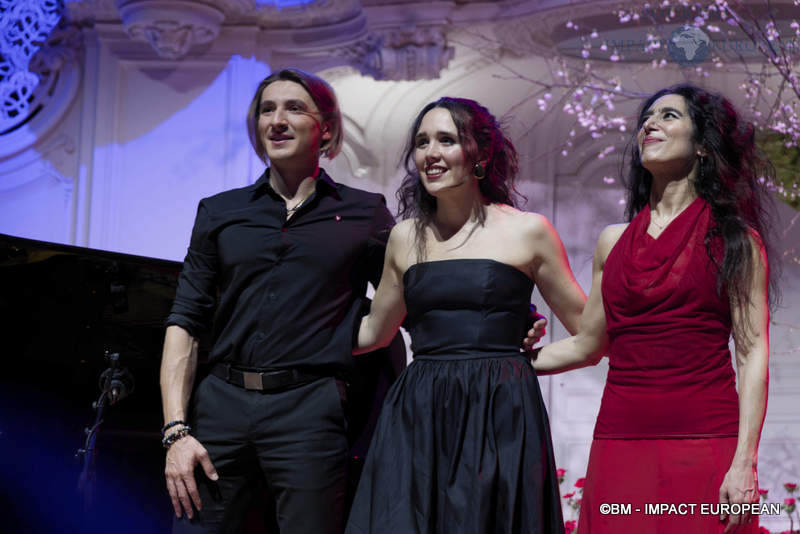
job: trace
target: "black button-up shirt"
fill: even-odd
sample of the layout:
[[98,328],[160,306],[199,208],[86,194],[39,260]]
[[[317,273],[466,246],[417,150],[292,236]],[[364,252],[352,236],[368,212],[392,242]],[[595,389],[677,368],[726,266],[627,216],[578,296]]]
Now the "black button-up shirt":
[[315,191],[287,221],[286,202],[270,187],[268,169],[254,185],[214,195],[200,202],[190,244],[178,282],[176,297],[166,325],[179,325],[195,336],[213,324],[214,345],[209,358],[213,362],[223,361],[250,368],[298,368],[334,372],[352,366],[351,352],[357,330],[362,300],[368,279],[376,286],[381,274],[386,243],[393,220],[382,196],[337,184],[322,170],[317,180]]

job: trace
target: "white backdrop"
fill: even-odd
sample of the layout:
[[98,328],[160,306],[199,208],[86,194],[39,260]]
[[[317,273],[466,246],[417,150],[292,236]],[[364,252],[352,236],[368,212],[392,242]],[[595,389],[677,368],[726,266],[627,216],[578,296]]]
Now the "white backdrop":
[[[257,82],[270,72],[269,55],[260,45],[256,29],[224,27],[214,44],[177,62],[159,59],[146,44],[132,42],[117,24],[99,24],[83,31],[85,51],[75,67],[79,82],[75,98],[68,95],[51,105],[63,107],[63,116],[46,131],[39,131],[35,142],[19,150],[0,152],[0,232],[49,241],[177,260],[183,259],[198,199],[219,191],[252,183],[264,168],[249,148],[244,123],[245,111]],[[342,155],[322,165],[340,182],[385,194],[391,207],[395,207],[394,193],[402,176],[397,164],[410,121],[423,104],[442,95],[474,97],[500,117],[525,97],[528,82],[497,77],[506,72],[468,46],[456,45],[454,58],[438,79],[401,82],[376,81],[344,66],[321,71],[337,90],[345,116],[346,140]],[[568,129],[557,113],[528,132],[535,119],[535,105],[521,106],[507,124],[522,157],[519,189],[527,198],[526,209],[541,212],[552,221],[565,243],[574,273],[585,291],[589,290],[592,251],[602,227],[622,220],[622,188],[601,178],[617,175],[617,157],[596,158],[604,146],[588,137],[577,137],[575,149],[566,157],[560,155],[560,143]],[[798,409],[800,294],[800,269],[796,262],[786,261],[782,280],[783,306],[773,317],[770,398],[760,451],[761,484],[777,493],[782,483],[800,479],[797,451],[800,428]],[[540,379],[550,412],[558,466],[568,469],[566,489],[585,472],[590,441],[607,368],[604,361],[598,367]],[[779,250],[796,249],[800,236],[797,213],[778,202],[783,234]],[[532,78],[545,67],[540,57],[526,56],[507,60]],[[649,81],[654,89],[680,81],[680,70],[658,70]],[[550,315],[549,339],[561,338],[566,331]],[[735,88],[735,81],[721,77],[704,83],[720,89]],[[761,523],[770,528],[786,528],[777,518],[764,517]],[[453,30],[453,42],[468,41],[470,35]],[[536,292],[533,297],[544,313],[550,314]]]

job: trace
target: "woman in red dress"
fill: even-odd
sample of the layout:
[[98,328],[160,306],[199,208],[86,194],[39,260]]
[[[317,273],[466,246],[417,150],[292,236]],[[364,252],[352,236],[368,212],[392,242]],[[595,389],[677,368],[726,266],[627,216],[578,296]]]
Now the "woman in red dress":
[[[533,364],[539,374],[559,372],[597,363],[608,351],[609,372],[594,433],[578,529],[579,534],[758,532],[757,519],[742,504],[758,503],[757,450],[767,402],[769,293],[767,193],[760,180],[772,170],[754,146],[752,125],[741,120],[725,97],[683,84],[657,92],[644,103],[639,114],[638,131],[630,150],[627,213],[630,223],[607,227],[600,235],[594,257],[592,286],[577,335],[537,350]],[[735,344],[738,390],[727,342],[732,332]],[[629,515],[610,514],[605,504],[631,505]]]

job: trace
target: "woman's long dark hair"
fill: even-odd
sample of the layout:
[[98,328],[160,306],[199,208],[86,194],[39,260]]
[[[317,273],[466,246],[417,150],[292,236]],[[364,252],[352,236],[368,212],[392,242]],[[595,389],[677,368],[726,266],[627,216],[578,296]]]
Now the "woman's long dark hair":
[[[708,153],[700,159],[698,172],[692,184],[697,195],[709,203],[714,223],[709,228],[705,237],[705,244],[709,256],[718,268],[717,289],[721,293],[726,290],[733,304],[747,304],[751,301],[749,291],[754,269],[751,235],[765,247],[770,263],[774,259],[772,238],[774,205],[766,186],[775,176],[774,167],[755,144],[753,124],[741,119],[731,103],[721,95],[688,84],[681,84],[657,92],[644,102],[638,114],[637,133],[644,121],[644,115],[656,100],[665,95],[676,94],[685,99],[694,129],[694,141]],[[628,168],[626,184],[628,191],[626,215],[629,221],[649,203],[653,176],[642,165],[637,141],[633,135],[622,166]],[[773,309],[778,299],[776,265],[771,265],[769,286],[770,305]]]
[[[435,108],[442,108],[448,110],[454,122],[466,161],[470,166],[485,161],[485,177],[478,181],[480,191],[487,202],[515,205],[514,196],[518,194],[514,186],[518,170],[518,157],[515,147],[503,132],[499,123],[489,111],[474,100],[450,97],[444,97],[428,104],[417,115],[409,132],[401,163],[405,166],[406,175],[397,193],[399,203],[398,216],[403,219],[415,217],[415,239],[417,251],[417,262],[425,259],[425,229],[432,222],[436,209],[436,198],[425,190],[414,160],[417,132],[426,113]],[[484,224],[486,215],[485,206],[477,206],[479,224]]]

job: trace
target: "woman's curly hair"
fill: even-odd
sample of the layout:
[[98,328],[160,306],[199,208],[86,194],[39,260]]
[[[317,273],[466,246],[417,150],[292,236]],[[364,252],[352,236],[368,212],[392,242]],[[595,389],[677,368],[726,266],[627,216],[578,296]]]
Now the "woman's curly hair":
[[[519,195],[514,186],[518,170],[518,156],[514,145],[503,132],[500,124],[489,111],[474,100],[450,97],[443,97],[426,105],[417,115],[409,132],[401,163],[405,166],[406,175],[397,193],[399,203],[398,216],[403,219],[415,217],[415,237],[419,262],[425,258],[425,228],[432,222],[436,209],[436,198],[428,193],[425,189],[415,163],[416,136],[424,116],[433,109],[440,108],[448,110],[456,127],[460,143],[463,149],[466,162],[470,167],[480,162],[485,162],[485,177],[478,181],[479,190],[487,202],[515,205],[514,196]],[[486,216],[485,207],[481,205],[478,213],[479,223],[483,224]]]

